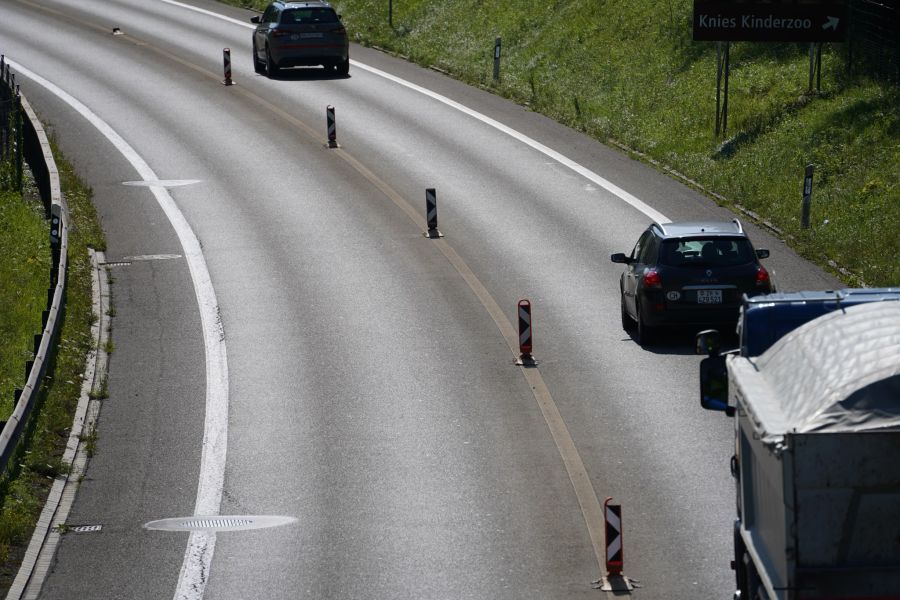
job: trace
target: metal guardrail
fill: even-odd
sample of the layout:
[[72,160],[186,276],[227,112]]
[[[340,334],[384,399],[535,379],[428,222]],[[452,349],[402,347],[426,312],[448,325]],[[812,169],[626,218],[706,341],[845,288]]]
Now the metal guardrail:
[[[0,77],[0,96],[5,98],[16,97],[22,116],[18,129],[16,147],[18,153],[30,167],[50,222],[50,238],[53,263],[50,273],[47,308],[42,315],[43,331],[40,336],[35,336],[34,360],[26,363],[27,380],[23,390],[16,390],[14,411],[3,425],[0,435],[0,474],[5,473],[10,459],[15,452],[41,391],[41,384],[45,377],[50,359],[55,351],[62,318],[62,312],[65,296],[68,240],[67,211],[62,197],[58,172],[47,136],[38,118],[25,98],[18,93],[18,89],[10,85],[8,77]],[[8,75],[8,65],[5,69]]]

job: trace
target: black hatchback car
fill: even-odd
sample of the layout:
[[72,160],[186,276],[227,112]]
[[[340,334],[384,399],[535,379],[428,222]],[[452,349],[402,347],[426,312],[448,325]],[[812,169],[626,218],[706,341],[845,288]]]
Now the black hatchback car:
[[620,281],[622,326],[628,332],[636,330],[636,339],[642,346],[651,343],[660,327],[667,326],[735,328],[743,295],[753,296],[774,291],[770,275],[758,260],[769,256],[769,250],[754,249],[738,219],[727,222],[701,222],[653,223],[640,237],[630,255],[619,253],[611,255],[612,262],[627,264]]
[[321,65],[342,75],[347,75],[349,71],[349,42],[346,30],[335,10],[326,2],[319,1],[301,2],[275,1],[268,6],[261,17],[252,17],[250,21],[256,25],[252,41],[254,70],[259,73],[265,72],[270,78],[277,75],[280,69],[288,67]]

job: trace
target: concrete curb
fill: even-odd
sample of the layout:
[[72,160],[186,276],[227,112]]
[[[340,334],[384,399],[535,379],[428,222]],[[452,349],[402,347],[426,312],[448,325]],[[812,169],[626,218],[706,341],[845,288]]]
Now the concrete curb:
[[58,476],[54,482],[16,577],[6,597],[7,600],[37,599],[52,565],[62,532],[59,526],[65,523],[74,501],[80,480],[86,470],[88,457],[83,438],[94,432],[100,408],[100,400],[91,397],[101,389],[107,372],[108,358],[105,348],[109,333],[109,316],[107,312],[110,305],[108,281],[103,265],[105,260],[103,253],[88,250],[91,254],[93,309],[98,318],[92,329],[93,349],[87,357],[80,396],[66,448],[62,460],[71,466],[68,474]]

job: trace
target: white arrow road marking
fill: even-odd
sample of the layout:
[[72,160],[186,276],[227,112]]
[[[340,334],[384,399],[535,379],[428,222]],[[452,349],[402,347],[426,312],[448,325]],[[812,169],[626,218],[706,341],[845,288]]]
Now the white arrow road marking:
[[172,187],[180,187],[200,183],[202,180],[187,179],[182,180],[152,180],[130,181],[123,182],[123,185],[139,187],[152,187],[154,186],[167,188]]
[[[205,348],[206,370],[206,408],[199,482],[195,504],[195,514],[216,515],[220,508],[223,488],[226,457],[228,413],[228,370],[223,328],[219,316],[216,296],[199,241],[185,218],[166,189],[158,185],[151,185],[149,189],[168,218],[180,241],[189,268],[200,313]],[[159,181],[159,178],[139,154],[114,130],[81,102],[57,86],[12,60],[7,60],[8,64],[17,72],[45,88],[81,115],[109,140],[134,168],[144,181]],[[194,532],[190,536],[179,578],[175,596],[178,600],[197,600],[203,597],[215,545],[215,533]]]

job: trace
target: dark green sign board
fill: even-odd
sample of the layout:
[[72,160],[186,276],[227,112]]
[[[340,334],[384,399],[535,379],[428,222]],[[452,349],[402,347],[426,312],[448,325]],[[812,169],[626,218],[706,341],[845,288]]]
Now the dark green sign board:
[[825,2],[810,0],[795,2],[768,2],[761,0],[742,1],[704,0],[694,0],[693,40],[698,41],[749,41],[772,42],[844,42],[848,24],[847,7],[845,3],[833,1]]

